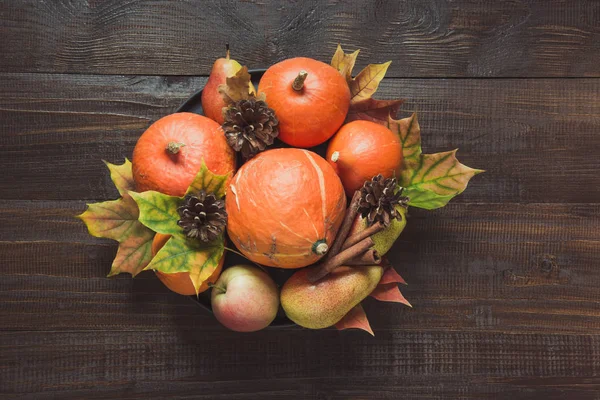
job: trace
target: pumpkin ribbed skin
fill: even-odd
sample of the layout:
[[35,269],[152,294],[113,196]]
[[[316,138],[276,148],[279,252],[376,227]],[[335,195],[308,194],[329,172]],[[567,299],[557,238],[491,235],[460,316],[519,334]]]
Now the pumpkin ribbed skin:
[[[227,143],[220,125],[211,119],[192,113],[177,113],[163,117],[150,126],[139,139],[133,151],[132,169],[137,191],[155,190],[172,196],[183,196],[199,170],[203,159],[209,170],[216,174],[224,175],[235,170],[235,160],[234,153]],[[165,149],[170,142],[184,144],[177,154],[171,154]]]
[[242,253],[251,260],[260,264],[282,268],[301,268],[317,261],[323,256],[315,249],[320,243],[331,245],[340,226],[346,209],[346,199],[341,182],[335,172],[322,157],[312,152],[300,149],[287,148],[271,150],[261,153],[241,167],[231,182],[226,199],[226,207],[228,214],[228,235]]
[[[167,288],[176,293],[183,295],[195,295],[196,292],[189,274],[189,272],[181,272],[168,274],[158,271],[154,271],[159,279]],[[223,254],[217,268],[207,280],[200,287],[198,293],[204,292],[209,288],[208,283],[215,283],[219,277],[225,260],[225,254]],[[151,251],[153,256],[159,251],[170,238],[172,236],[158,233],[154,237],[151,247]]]
[[[350,91],[347,83],[343,76],[335,69],[329,65],[313,59],[299,57],[282,61],[270,67],[261,78],[258,89],[258,93],[265,92],[267,104],[274,110],[279,121],[279,139],[292,146],[306,148],[318,145],[326,141],[338,130],[345,120],[350,104]],[[298,91],[292,88],[293,83],[301,70],[308,72],[302,89]]]
[[[339,175],[348,196],[352,196],[354,192],[362,187],[365,181],[372,179],[376,175],[381,174],[386,178],[393,177],[399,170],[402,164],[402,146],[399,136],[384,126],[370,121],[356,120],[344,125],[336,134],[329,143],[327,151],[327,160]],[[336,157],[333,155],[337,152]]]

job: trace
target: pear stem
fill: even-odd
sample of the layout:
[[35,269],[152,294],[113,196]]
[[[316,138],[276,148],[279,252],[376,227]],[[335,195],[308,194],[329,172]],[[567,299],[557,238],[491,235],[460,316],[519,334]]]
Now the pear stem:
[[166,147],[165,150],[169,153],[173,155],[178,154],[181,148],[185,146],[185,144],[180,142],[169,142]]
[[306,80],[307,76],[308,75],[306,71],[302,70],[301,70],[298,75],[293,82],[292,87],[293,89],[297,91],[301,91],[303,89],[304,85],[304,81]]
[[214,284],[209,282],[208,285],[208,286],[214,290],[217,290],[221,292],[222,293],[226,293],[226,289],[223,288]]
[[230,50],[229,43],[226,43],[226,57],[225,57],[228,61],[230,58]]

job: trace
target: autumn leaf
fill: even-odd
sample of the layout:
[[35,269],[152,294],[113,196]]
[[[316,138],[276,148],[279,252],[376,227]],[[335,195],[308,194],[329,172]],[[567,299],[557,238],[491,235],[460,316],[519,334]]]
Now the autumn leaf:
[[[152,257],[151,246],[155,233],[148,229],[140,229],[138,233],[133,233],[120,243],[114,260],[113,261],[108,277],[114,276],[123,273],[129,273],[133,276],[142,271],[145,266],[149,263]],[[141,228],[143,228],[140,223]]]
[[134,276],[141,271],[151,260],[151,243],[155,233],[146,227],[138,221],[139,212],[136,202],[127,194],[127,190],[133,187],[133,180],[131,172],[131,163],[127,159],[123,165],[106,164],[110,171],[112,179],[117,189],[122,195],[121,199],[90,204],[85,212],[78,216],[87,226],[89,233],[93,236],[111,239],[119,242],[119,247],[108,276],[112,276],[122,273],[129,273]]
[[350,108],[346,118],[347,122],[358,120],[367,120],[385,125],[387,122],[390,115],[397,115],[400,105],[405,101],[401,99],[397,100],[378,100],[369,98],[352,105]]
[[356,51],[350,54],[346,54],[343,50],[339,43],[331,62],[331,66],[338,70],[346,79],[349,84],[352,79],[352,71],[354,67],[356,60],[360,50],[356,50]]
[[412,306],[404,297],[401,293],[396,283],[392,282],[387,284],[379,284],[373,291],[370,296],[380,301],[389,302],[395,302],[404,304],[412,308]]
[[474,176],[485,171],[471,168],[459,162],[456,156],[456,150],[432,154],[423,154],[421,146],[421,133],[416,113],[407,118],[396,120],[389,116],[387,123],[388,128],[399,135],[402,144],[403,158],[403,164],[398,178],[400,186],[404,187],[403,195],[409,197],[409,205],[426,209],[433,209],[445,206],[450,200],[464,191],[470,179]]
[[204,161],[202,161],[201,168],[188,188],[186,194],[197,192],[203,190],[209,193],[214,193],[217,198],[225,197],[227,188],[226,183],[230,176],[231,172],[225,175],[219,175],[215,174],[208,169]]
[[153,270],[165,273],[189,272],[193,284],[197,294],[202,283],[208,279],[217,268],[224,251],[224,243],[222,238],[210,244],[206,244],[180,237],[171,237],[154,257],[150,263],[146,266],[145,270]]
[[351,93],[351,101],[349,111],[347,117],[347,121],[362,120],[367,120],[379,123],[385,124],[389,115],[395,116],[403,100],[377,100],[372,98],[392,61],[381,64],[370,64],[361,71],[356,77],[352,78],[352,73],[359,51],[359,49],[352,53],[345,53],[339,43],[330,65],[337,69],[347,82]]
[[[163,193],[152,191],[147,191],[142,193],[130,192],[140,210],[139,221],[146,226],[156,232],[176,236],[183,236],[183,231],[178,224],[179,216],[177,209],[183,203],[184,197],[171,196]],[[203,160],[200,169],[192,182],[188,188],[185,194],[193,194],[203,190],[208,193],[214,193],[217,198],[222,198],[226,192],[226,182],[230,175],[219,175],[212,173],[207,167]]]
[[125,194],[129,191],[135,190],[135,183],[132,174],[132,164],[126,157],[124,164],[120,165],[115,165],[103,160],[103,161],[108,168],[110,172],[111,179],[121,195]]
[[472,177],[485,171],[471,168],[459,162],[456,156],[456,150],[446,152],[421,155],[418,163],[412,168],[402,170],[399,177],[399,184],[405,188],[402,194],[410,198],[409,205],[426,209],[435,209],[445,206],[450,200],[464,191]]
[[406,282],[397,272],[391,265],[388,268],[385,264],[390,265],[386,258],[383,258],[381,266],[385,268],[384,273],[379,283],[380,285],[385,284],[396,283],[400,283],[406,285]]
[[381,64],[370,64],[366,67],[355,77],[351,80],[349,84],[351,95],[351,104],[355,104],[367,99],[371,98],[376,91],[381,81],[384,77],[388,68],[392,61]]
[[370,326],[369,322],[362,306],[359,304],[352,309],[339,321],[335,325],[336,329],[341,330],[354,328],[363,330],[369,333],[373,336],[375,336]]
[[226,104],[230,104],[242,100],[247,100],[255,95],[255,90],[251,81],[251,77],[246,66],[244,66],[232,77],[226,78],[226,83],[219,85],[218,90]]
[[402,144],[403,162],[403,170],[414,168],[414,166],[418,164],[422,153],[420,129],[416,113],[413,113],[410,117],[397,120],[393,119],[391,115],[387,117],[386,125],[390,130],[398,135]]
[[129,192],[131,196],[135,201],[140,210],[139,217],[139,221],[147,227],[158,233],[172,235],[183,235],[183,231],[178,224],[179,216],[177,209],[182,201],[182,198],[168,195],[154,191],[147,191],[142,193]]
[[[177,209],[184,202],[184,197],[177,197],[153,191],[148,191],[141,193],[129,192],[139,208],[139,221],[149,228],[162,234],[167,234],[172,236],[155,256],[145,269],[150,269],[167,273],[188,272],[197,292],[204,281],[210,277],[218,265],[224,251],[224,240],[222,236],[213,242],[207,244],[196,240],[188,239],[178,224],[179,216]],[[226,194],[226,182],[230,175],[218,175],[211,172],[203,161],[201,167],[185,194],[193,194],[202,190],[208,193],[214,193],[219,200]]]

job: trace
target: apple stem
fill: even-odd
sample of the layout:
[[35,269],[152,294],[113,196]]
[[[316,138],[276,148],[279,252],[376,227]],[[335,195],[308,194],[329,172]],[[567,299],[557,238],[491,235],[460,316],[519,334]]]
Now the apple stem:
[[230,58],[230,50],[229,43],[226,43],[226,57],[225,57],[228,61]]
[[166,147],[166,151],[171,154],[174,155],[178,153],[179,153],[180,149],[185,146],[185,144],[180,142],[169,142]]
[[292,87],[293,89],[297,91],[301,91],[303,89],[304,85],[304,81],[306,80],[307,76],[308,75],[306,71],[302,70],[301,70],[298,75],[293,82]]
[[223,288],[212,283],[208,283],[208,286],[214,290],[218,290],[222,293],[226,293],[226,289]]

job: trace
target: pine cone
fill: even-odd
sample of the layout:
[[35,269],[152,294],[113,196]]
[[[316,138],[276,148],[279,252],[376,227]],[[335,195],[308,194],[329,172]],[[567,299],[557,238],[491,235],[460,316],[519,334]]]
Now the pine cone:
[[273,144],[274,140],[279,134],[278,121],[273,110],[269,108],[264,101],[252,98],[250,99],[237,101],[229,106],[224,112],[224,117],[225,121],[222,126],[228,143],[235,151],[241,152],[244,159],[247,160],[265,149],[269,145]]
[[367,218],[368,225],[371,225],[378,221],[386,227],[390,225],[392,219],[402,220],[402,216],[396,209],[396,205],[407,207],[409,199],[402,195],[403,188],[397,186],[397,182],[395,178],[385,178],[380,174],[370,180],[365,182],[362,188],[360,189],[361,197],[358,210],[361,214],[363,218]]
[[208,194],[204,191],[200,191],[196,196],[192,195],[186,195],[183,204],[177,210],[181,218],[178,223],[188,237],[198,239],[204,242],[211,242],[218,238],[224,231],[227,221],[227,214],[225,208],[225,203],[223,199],[218,200],[214,194]]

